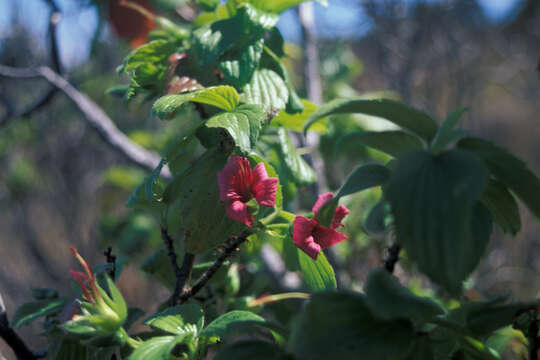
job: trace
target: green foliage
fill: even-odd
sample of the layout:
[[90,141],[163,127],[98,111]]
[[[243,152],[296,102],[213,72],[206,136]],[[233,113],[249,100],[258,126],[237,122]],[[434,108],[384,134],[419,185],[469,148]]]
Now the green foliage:
[[292,142],[288,133],[284,128],[279,128],[278,131],[279,149],[280,159],[283,163],[292,181],[299,186],[307,185],[316,181],[316,175],[314,171],[298,153]]
[[[204,322],[204,314],[202,309],[200,306],[193,304],[180,305],[182,306],[171,307],[164,311],[156,314],[145,320],[145,324],[157,329],[162,330],[168,333],[178,335],[183,335],[187,333],[195,334],[203,328]],[[188,326],[195,323],[196,327]]]
[[129,358],[131,360],[158,359],[172,359],[171,353],[174,348],[183,338],[182,336],[157,336],[146,341],[139,346],[135,350]]
[[68,299],[64,297],[52,297],[47,299],[26,303],[19,307],[13,316],[12,323],[13,327],[18,327],[29,324],[41,317],[59,313],[67,303]]
[[283,79],[278,74],[271,70],[267,69],[261,69],[254,72],[250,82],[245,85],[244,89],[243,99],[246,103],[260,105],[267,111],[279,112],[280,110],[285,109],[289,97],[289,93],[286,85]]
[[[402,131],[383,131],[379,132],[369,131],[361,131],[352,133],[340,139],[337,145],[338,149],[344,145],[352,143],[373,148],[383,152],[394,157],[398,157],[415,150],[420,150],[424,148],[422,141],[417,137]],[[311,128],[312,129],[320,123],[316,122]]]
[[417,151],[409,153],[398,159],[395,169],[386,187],[385,194],[391,205],[394,217],[397,239],[405,248],[409,257],[417,264],[420,270],[453,294],[460,294],[462,286],[462,282],[477,265],[487,245],[491,231],[491,214],[478,201],[487,184],[488,173],[482,162],[472,154],[458,150],[453,150],[437,155],[433,155],[426,151]]
[[256,340],[250,340],[233,344],[223,349],[216,355],[215,360],[227,360],[231,359],[240,360],[250,360],[254,359],[261,360],[288,360],[292,359],[278,346],[264,341]]
[[[280,111],[278,115],[272,119],[271,125],[275,127],[282,127],[286,129],[294,131],[301,132],[307,119],[317,110],[317,106],[309,101],[302,98],[301,102],[303,106],[303,110],[300,112],[295,114],[291,114],[284,110]],[[323,133],[328,131],[325,123],[321,121],[314,124],[311,128],[311,130]]]
[[297,259],[300,269],[304,276],[304,280],[309,287],[314,291],[328,290],[332,290],[337,288],[334,270],[322,252],[319,255],[316,261],[311,258],[303,252],[298,249],[296,249],[298,260]]

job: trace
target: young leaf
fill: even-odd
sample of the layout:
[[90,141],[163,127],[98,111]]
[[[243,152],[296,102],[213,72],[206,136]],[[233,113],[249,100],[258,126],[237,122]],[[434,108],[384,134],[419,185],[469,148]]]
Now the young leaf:
[[[172,307],[162,312],[155,314],[144,321],[144,324],[148,325],[156,329],[160,329],[169,333],[177,335],[182,335],[188,332],[194,333],[194,331],[200,331],[204,324],[204,314],[202,309],[199,305],[193,304],[186,304],[183,305]],[[196,325],[196,329],[185,325],[189,324]]]
[[305,133],[315,123],[320,119],[334,114],[355,113],[361,113],[386,119],[407,130],[408,130],[429,142],[434,138],[438,128],[436,121],[423,112],[397,101],[386,99],[371,100],[359,99],[336,99],[320,107],[310,118],[303,128]]
[[264,325],[267,321],[260,316],[248,311],[240,311],[236,310],[227,313],[219,317],[210,323],[200,334],[200,336],[211,337],[224,337],[229,331],[241,328],[245,326],[260,325]]
[[155,102],[152,108],[152,114],[162,119],[172,119],[181,106],[188,102],[194,102],[201,103],[213,106],[223,110],[230,111],[234,110],[238,106],[239,100],[239,96],[235,89],[230,86],[223,85],[219,86],[211,87],[187,93],[168,95],[162,97]]
[[540,218],[540,180],[527,166],[524,162],[506,150],[486,140],[472,137],[467,137],[459,141],[457,145],[459,148],[470,151],[482,159],[493,176],[510,188],[525,204],[537,218]]
[[374,314],[378,317],[384,320],[388,320],[407,319],[416,324],[422,324],[437,316],[445,313],[444,309],[432,300],[414,295],[411,291],[400,284],[398,280],[386,271],[382,269],[377,269],[369,272],[364,289],[367,303]]
[[415,333],[410,323],[406,321],[389,322],[380,320],[373,316],[363,295],[354,293],[338,292],[340,293],[324,292],[314,294],[303,310],[297,324],[289,341],[288,350],[298,359],[322,360],[333,359],[359,359],[359,354],[366,359],[401,359],[413,348],[416,337]]
[[452,142],[465,135],[466,133],[463,131],[455,129],[463,113],[467,111],[466,107],[450,113],[447,117],[438,130],[436,135],[431,145],[431,148],[434,153],[437,153],[443,150],[448,145]]
[[[339,139],[336,148],[339,150],[342,145],[345,144],[352,143],[373,148],[383,152],[394,157],[399,157],[411,151],[424,149],[424,145],[421,139],[414,135],[412,135],[402,131],[360,131],[358,132],[354,132]],[[313,125],[313,126],[317,126],[318,122]]]
[[[294,131],[301,132],[305,123],[310,116],[317,110],[317,106],[309,101],[304,99],[301,100],[304,108],[302,112],[294,114],[289,114],[286,110],[282,110],[277,116],[273,118],[271,122],[271,126],[276,127],[282,127]],[[326,133],[328,130],[327,126],[321,121],[313,125],[311,129],[318,132],[322,133]]]
[[316,261],[311,258],[302,251],[297,250],[298,262],[304,276],[304,280],[309,287],[314,291],[329,290],[335,290],[337,287],[334,270],[326,258],[323,252],[320,252]]
[[161,336],[157,337],[153,337],[140,345],[134,351],[129,358],[129,360],[167,359],[165,360],[172,359],[171,353],[175,346],[181,341],[182,337],[172,336]]
[[417,151],[409,153],[398,159],[395,169],[385,189],[385,195],[391,206],[394,218],[398,243],[403,245],[411,259],[418,264],[419,269],[426,274],[434,281],[442,285],[454,295],[461,292],[462,282],[475,267],[483,254],[491,232],[491,217],[489,212],[478,200],[487,185],[488,173],[482,162],[470,153],[457,150],[453,150],[435,156],[426,151]]
[[26,303],[20,306],[16,311],[11,322],[11,325],[16,328],[24,325],[28,325],[38,318],[44,316],[56,313],[58,313],[63,309],[67,302],[67,298],[61,297],[62,298],[57,298],[37,301],[33,302]]
[[249,83],[245,85],[244,89],[243,99],[246,103],[260,105],[267,111],[279,111],[285,108],[288,100],[289,94],[287,87],[283,79],[278,74],[271,70],[267,69],[261,69],[255,71]]
[[517,203],[514,197],[503,183],[494,179],[490,179],[488,185],[481,197],[481,201],[489,210],[493,216],[495,221],[505,233],[509,233],[515,236],[521,229],[521,222],[519,210]]

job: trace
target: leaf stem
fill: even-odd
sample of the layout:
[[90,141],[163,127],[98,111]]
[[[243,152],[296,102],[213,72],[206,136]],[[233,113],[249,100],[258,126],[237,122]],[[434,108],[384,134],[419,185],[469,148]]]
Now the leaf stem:
[[249,307],[254,307],[270,303],[287,299],[308,299],[312,296],[308,293],[296,292],[291,292],[287,293],[278,294],[263,296],[253,300],[249,303]]

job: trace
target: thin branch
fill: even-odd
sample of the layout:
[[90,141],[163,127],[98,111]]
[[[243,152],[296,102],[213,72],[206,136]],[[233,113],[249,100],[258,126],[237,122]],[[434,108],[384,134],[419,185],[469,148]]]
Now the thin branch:
[[104,255],[106,258],[106,262],[111,265],[109,269],[107,271],[108,275],[114,280],[116,277],[116,261],[117,257],[112,252],[112,246],[108,246],[106,251],[104,251]]
[[399,244],[395,243],[393,245],[389,247],[387,251],[388,251],[387,256],[384,261],[384,267],[388,272],[392,274],[394,271],[396,263],[399,261],[399,254],[401,250],[401,246]]
[[238,248],[241,244],[247,240],[248,236],[252,234],[252,230],[245,230],[239,235],[230,239],[233,241],[223,249],[222,253],[220,254],[214,262],[199,278],[192,287],[183,292],[180,298],[180,303],[184,303],[190,298],[195,295],[201,290],[217,271],[221,266],[225,260],[233,254]]
[[[21,69],[0,65],[0,76],[19,78],[33,78],[42,77],[61,91],[74,103],[82,114],[87,123],[97,132],[104,141],[120,153],[125,156],[126,159],[143,168],[151,171],[155,169],[161,160],[158,155],[147,150],[129,139],[124,133],[120,131],[99,105],[98,105],[87,96],[79,91],[63,77],[50,68],[45,66]],[[172,178],[169,168],[164,165],[161,174],[164,178],[168,179]]]
[[28,348],[24,342],[18,335],[10,326],[8,320],[6,308],[1,293],[0,295],[0,337],[3,338],[7,345],[12,349],[16,356],[18,360],[32,360],[37,359],[43,357],[36,355]]

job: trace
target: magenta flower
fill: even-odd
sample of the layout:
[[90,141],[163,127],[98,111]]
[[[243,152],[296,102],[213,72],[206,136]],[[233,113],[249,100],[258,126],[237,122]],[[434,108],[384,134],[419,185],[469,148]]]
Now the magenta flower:
[[248,202],[254,198],[259,205],[267,207],[274,207],[278,182],[278,178],[269,178],[264,165],[261,161],[252,170],[249,160],[245,157],[236,155],[232,155],[223,170],[218,172],[218,182],[220,193],[220,200],[227,201],[226,212],[228,217],[232,219],[243,223],[248,226],[252,226],[254,221],[252,214],[248,210]]
[[[339,226],[343,226],[342,221],[345,216],[350,212],[344,205],[340,205],[336,209],[331,223],[330,228],[320,225],[316,218],[311,219],[302,216],[298,216],[294,219],[293,228],[293,241],[296,247],[304,251],[307,255],[316,260],[320,251],[340,242],[348,237],[336,230]],[[333,198],[333,194],[329,192],[319,195],[312,209],[316,217],[318,212],[326,202]]]

